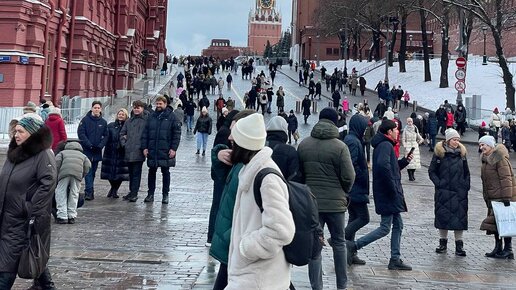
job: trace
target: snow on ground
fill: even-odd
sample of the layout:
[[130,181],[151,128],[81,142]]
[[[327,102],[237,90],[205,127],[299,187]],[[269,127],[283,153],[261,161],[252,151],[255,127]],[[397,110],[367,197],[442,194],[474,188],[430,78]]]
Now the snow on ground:
[[[424,66],[422,60],[411,60],[406,62],[406,73],[399,73],[399,63],[395,62],[393,67],[389,67],[389,81],[390,85],[401,85],[404,90],[408,90],[411,96],[411,101],[417,101],[419,106],[429,109],[437,109],[441,103],[447,100],[451,103],[455,103],[457,92],[454,87],[456,81],[455,74],[456,69],[455,60],[451,60],[448,71],[450,88],[439,88],[440,68],[440,59],[434,59],[430,61],[432,78],[432,82],[424,82]],[[463,98],[475,95],[482,95],[481,100],[482,116],[488,115],[496,106],[502,111],[506,108],[505,93],[505,86],[503,83],[501,69],[497,63],[489,62],[487,66],[482,65],[482,57],[476,56],[470,56],[467,67],[466,86],[466,94],[463,94]],[[366,74],[367,87],[373,89],[379,81],[384,79],[385,75],[385,66],[384,65]],[[366,61],[361,62],[355,61],[347,61],[348,74],[354,66],[359,71],[373,64]],[[332,73],[335,67],[343,68],[343,61],[325,61],[320,64],[325,66]],[[516,70],[516,64],[510,64],[510,70],[514,74]]]

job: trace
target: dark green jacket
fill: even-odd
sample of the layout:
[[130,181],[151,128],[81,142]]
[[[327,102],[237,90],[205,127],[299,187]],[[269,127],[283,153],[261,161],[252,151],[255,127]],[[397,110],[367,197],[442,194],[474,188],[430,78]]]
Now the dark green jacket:
[[352,187],[355,178],[355,174],[349,150],[346,144],[339,140],[339,133],[337,127],[329,120],[322,119],[312,129],[311,136],[306,138],[299,144],[298,149],[301,167],[306,184],[310,187],[317,200],[319,212],[342,212],[346,211],[348,200],[348,194]]
[[[228,254],[229,250],[234,206],[239,182],[238,175],[243,165],[242,163],[236,164],[232,168],[219,161],[215,152],[212,152],[212,168],[216,171],[224,171],[231,168],[225,180],[225,184],[220,203],[219,211],[218,211],[215,224],[214,234],[212,238],[212,244],[210,248],[210,255],[222,263],[228,265]],[[228,148],[219,144],[217,150],[214,148],[217,152],[222,149]]]

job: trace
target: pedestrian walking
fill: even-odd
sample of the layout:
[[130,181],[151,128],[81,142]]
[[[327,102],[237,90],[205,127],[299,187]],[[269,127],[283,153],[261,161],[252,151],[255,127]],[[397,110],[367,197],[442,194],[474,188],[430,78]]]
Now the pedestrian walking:
[[102,116],[102,103],[99,101],[93,101],[92,104],[91,109],[81,121],[78,126],[77,133],[85,154],[92,164],[90,170],[85,178],[85,187],[84,191],[85,195],[85,200],[94,200],[94,181],[98,164],[102,159],[102,150],[105,146],[108,140],[108,133],[107,122]]
[[445,109],[443,104],[441,104],[439,108],[435,113],[438,123],[438,130],[443,136],[446,129],[447,113],[446,109]]
[[[288,127],[287,126],[288,132],[288,144],[291,144],[292,136],[295,135],[297,130],[298,130],[298,121],[296,116],[295,115],[293,110],[290,110],[289,114],[286,121],[287,121]],[[294,137],[296,145],[297,144],[297,140],[295,136]]]
[[277,98],[276,103],[278,111],[278,112],[283,111],[284,111],[284,101],[285,93],[282,86],[280,86],[277,91],[276,94]]
[[453,127],[455,123],[454,114],[453,114],[451,109],[447,109],[446,122],[446,129],[453,128]]
[[278,167],[271,158],[272,149],[265,147],[266,134],[263,116],[255,113],[236,122],[232,129],[230,137],[234,142],[231,158],[233,164],[243,163],[244,164],[238,176],[239,182],[235,201],[228,259],[228,284],[225,290],[256,289],[264,289],[279,290],[288,289],[290,284],[290,270],[291,266],[287,261],[282,247],[289,244],[293,239],[295,231],[295,226],[289,207],[287,186],[280,177],[274,174],[270,174],[264,177],[261,187],[261,195],[263,202],[263,212],[261,212],[255,201],[252,184],[258,172],[264,168],[272,168],[279,171]]
[[[310,187],[317,201],[319,213],[319,221],[323,229],[326,224],[330,232],[336,278],[337,289],[346,289],[347,285],[346,247],[344,230],[345,224],[345,213],[347,208],[348,196],[355,179],[355,174],[348,146],[339,139],[339,133],[336,125],[338,117],[337,111],[332,108],[324,108],[319,115],[319,122],[315,124],[309,137],[305,138],[298,146],[299,157],[306,184]],[[309,278],[313,289],[323,289],[322,272],[322,257],[320,255],[309,263]]]
[[195,110],[197,107],[192,97],[189,97],[188,100],[185,105],[186,122],[187,126],[187,132],[192,132],[193,130],[193,122],[195,111]]
[[120,139],[122,129],[125,123],[128,118],[128,114],[127,110],[122,108],[117,113],[116,120],[108,125],[108,139],[104,151],[101,170],[101,179],[108,180],[111,186],[107,196],[109,198],[119,198],[118,191],[123,181],[129,181],[129,170],[125,158],[125,152]]
[[359,85],[362,98],[363,96],[364,98],[365,91],[366,89],[366,85],[367,83],[364,77],[361,76],[359,79]]
[[[345,229],[345,240],[353,242],[355,241],[356,232],[368,224],[370,220],[368,208],[369,198],[369,171],[364,150],[364,136],[369,123],[368,118],[358,114],[351,116],[349,124],[349,132],[344,139],[344,143],[348,146],[355,173],[355,179],[352,187],[349,193],[349,198],[348,211],[349,217],[347,225]],[[351,257],[351,264],[363,265],[367,262],[359,258],[356,254]]]
[[494,235],[495,239],[495,246],[493,251],[485,254],[486,257],[502,259],[514,259],[514,255],[512,249],[512,237],[503,237],[503,249],[502,246],[502,241],[499,235],[495,217],[491,202],[496,201],[500,201],[507,205],[510,202],[516,201],[516,183],[512,167],[507,149],[501,144],[497,145],[494,136],[485,136],[479,139],[479,145],[482,152],[480,157],[482,161],[481,172],[481,176],[484,200],[486,204],[488,211],[487,217],[481,222],[480,230],[484,230],[489,235]]
[[493,131],[495,142],[498,143],[499,132],[501,127],[501,119],[498,108],[496,107],[495,107],[492,114],[490,118],[490,123],[489,121],[490,126]]
[[169,200],[170,180],[170,167],[174,167],[176,163],[176,153],[179,146],[181,134],[181,128],[171,108],[166,106],[166,99],[162,96],[157,96],[155,103],[155,112],[148,117],[145,129],[142,135],[142,146],[144,155],[147,159],[147,166],[149,167],[148,178],[148,194],[143,202],[153,202],[156,186],[156,177],[157,169],[160,168],[163,176],[162,199],[162,204],[168,204]]
[[50,111],[48,117],[45,121],[45,125],[50,129],[52,135],[53,141],[52,145],[52,149],[55,153],[59,143],[67,141],[67,135],[65,125],[61,115],[61,111],[58,107],[53,107]]
[[[24,116],[15,127],[15,135],[11,140],[7,152],[7,156],[0,175],[0,204],[0,289],[11,289],[17,276],[18,267],[23,249],[28,246],[27,232],[28,227],[32,227],[32,231],[38,233],[41,240],[41,251],[47,252],[46,260],[50,255],[51,209],[53,194],[57,181],[57,172],[54,154],[51,149],[52,137],[49,129],[42,120]],[[46,289],[55,289],[49,269],[46,267],[47,261],[41,256],[45,269],[38,278],[34,280],[32,288],[39,287]]]
[[466,252],[464,251],[463,232],[468,229],[468,193],[470,189],[470,173],[467,158],[467,148],[460,143],[460,135],[455,129],[449,129],[445,132],[446,140],[438,143],[435,147],[433,156],[428,171],[431,180],[435,187],[434,202],[434,212],[435,214],[434,225],[440,232],[439,246],[434,250],[438,253],[443,253],[447,251],[448,233],[449,230],[453,230],[455,237],[455,255],[460,256],[466,256]]
[[428,133],[429,139],[429,145],[430,149],[429,150],[430,152],[434,151],[434,149],[436,142],[436,136],[438,132],[439,124],[438,126],[438,121],[434,112],[430,112],[429,115],[426,126],[426,132]]
[[339,108],[341,95],[340,94],[338,90],[337,90],[332,94],[333,106],[336,111]]
[[398,129],[396,123],[391,120],[384,120],[380,126],[377,133],[373,138],[371,143],[374,149],[373,154],[373,193],[376,213],[381,216],[380,226],[376,229],[355,241],[351,241],[347,242],[348,256],[348,266],[352,263],[351,259],[358,250],[381,238],[386,236],[390,233],[392,228],[390,248],[391,256],[388,266],[388,270],[412,270],[412,267],[405,263],[401,258],[401,239],[403,224],[401,213],[407,211],[407,208],[401,183],[401,170],[407,166],[412,158],[412,154],[398,160],[394,151],[394,147],[398,134]]
[[407,120],[407,124],[404,129],[402,134],[401,143],[405,150],[405,154],[412,152],[412,159],[407,166],[407,170],[410,181],[415,181],[415,171],[421,167],[419,146],[424,140],[420,133],[419,129],[414,125],[413,119],[409,117]]
[[305,97],[302,102],[302,107],[304,119],[304,123],[307,124],[307,120],[308,118],[311,114],[310,107],[311,109],[311,102],[308,97],[308,95],[305,95]]
[[408,91],[405,91],[403,95],[404,107],[404,108],[408,108],[409,107],[410,95]]
[[[138,199],[138,194],[140,187],[143,163],[145,159],[141,145],[142,145],[141,138],[145,129],[149,113],[144,110],[145,105],[142,101],[138,100],[133,102],[132,116],[125,123],[120,133],[120,143],[123,148],[125,161],[128,167],[129,181],[129,193],[122,198],[131,202],[136,202]],[[180,109],[179,105],[176,111]]]
[[207,107],[202,107],[201,113],[196,122],[196,124],[193,132],[196,136],[197,144],[197,149],[196,154],[200,154],[201,146],[202,148],[202,156],[205,156],[205,152],[206,150],[208,137],[212,131],[212,120],[208,113]]
[[228,74],[226,78],[227,86],[228,90],[231,90],[232,86],[233,78],[231,74],[232,73],[228,73]]
[[465,132],[466,128],[465,129],[466,120],[467,114],[466,116],[466,111],[463,105],[461,104],[460,103],[457,107],[457,109],[454,114],[454,118],[457,125],[457,130],[462,137]]
[[58,176],[58,183],[55,192],[55,196],[57,212],[56,217],[56,223],[61,224],[74,224],[77,217],[77,211],[79,196],[79,192],[82,180],[90,170],[91,164],[87,156],[83,154],[82,146],[77,142],[70,142],[65,145],[64,150],[60,151],[55,157]]

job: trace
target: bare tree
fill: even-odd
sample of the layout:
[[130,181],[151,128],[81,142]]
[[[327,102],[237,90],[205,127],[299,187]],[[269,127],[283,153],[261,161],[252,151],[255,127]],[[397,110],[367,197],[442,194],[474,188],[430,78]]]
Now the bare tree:
[[428,11],[422,8],[424,5],[424,0],[418,0],[420,20],[421,24],[422,42],[423,47],[424,67],[424,82],[431,81],[431,76],[429,58],[428,39],[426,26],[427,24],[428,15]]
[[502,70],[502,75],[506,90],[506,106],[512,109],[515,109],[515,90],[513,82],[513,77],[504,54],[503,39],[503,33],[508,29],[514,27],[516,20],[516,7],[512,0],[442,0],[446,3],[453,5],[471,13],[473,15],[486,26],[491,32],[494,42],[499,65]]

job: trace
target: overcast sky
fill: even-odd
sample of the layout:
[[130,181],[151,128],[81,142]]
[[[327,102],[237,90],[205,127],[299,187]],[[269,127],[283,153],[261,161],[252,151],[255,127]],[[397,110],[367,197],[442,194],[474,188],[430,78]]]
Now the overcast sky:
[[[168,53],[175,55],[200,55],[202,50],[210,45],[211,39],[217,38],[230,39],[232,46],[247,46],[248,19],[249,11],[255,4],[255,0],[168,0],[168,9],[167,32],[166,40]],[[282,23],[284,32],[289,27],[291,20],[291,6],[292,0],[277,0],[277,7],[281,12],[283,19]]]

